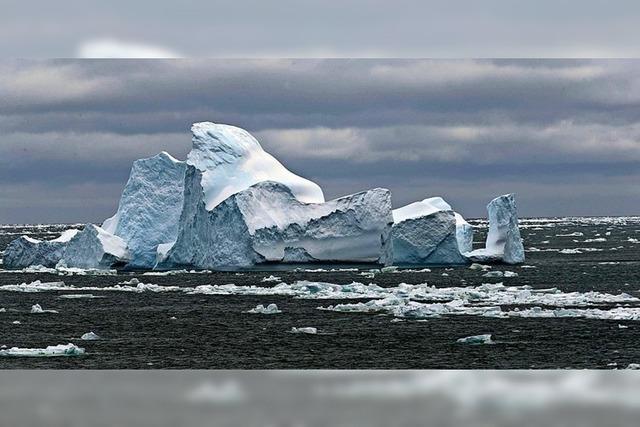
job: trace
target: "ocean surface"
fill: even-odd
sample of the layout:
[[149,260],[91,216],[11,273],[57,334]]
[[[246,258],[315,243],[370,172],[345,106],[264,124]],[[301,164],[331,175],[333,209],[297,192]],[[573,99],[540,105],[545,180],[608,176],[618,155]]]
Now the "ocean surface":
[[[527,258],[523,266],[494,265],[490,270],[463,266],[381,270],[374,265],[300,265],[266,271],[218,272],[112,272],[0,270],[0,347],[0,368],[145,369],[184,368],[239,369],[308,368],[340,369],[345,368],[624,368],[640,362],[640,217],[522,218],[521,227]],[[0,226],[0,249],[22,234],[42,239],[54,238],[73,225]],[[39,348],[70,343],[84,349],[84,354],[53,357],[9,356],[9,348]],[[476,345],[458,343],[459,338],[490,333],[491,343]],[[470,221],[476,228],[476,246],[481,246],[486,233],[486,221]],[[258,305],[276,304],[281,314],[247,313]],[[293,328],[316,327],[317,334],[290,333]],[[92,330],[101,339],[84,341],[80,337]],[[36,303],[46,312],[30,313]],[[387,301],[377,306],[369,301]]]

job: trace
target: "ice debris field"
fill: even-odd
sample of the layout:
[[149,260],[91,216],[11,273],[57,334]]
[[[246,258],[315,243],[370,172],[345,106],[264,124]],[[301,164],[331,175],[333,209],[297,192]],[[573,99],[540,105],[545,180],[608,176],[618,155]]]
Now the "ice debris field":
[[115,214],[100,225],[88,224],[81,228],[68,230],[56,239],[41,240],[24,235],[10,242],[4,253],[4,268],[20,269],[34,267],[71,271],[75,269],[143,269],[147,270],[204,269],[242,269],[264,264],[335,263],[368,263],[384,265],[463,265],[473,262],[496,262],[515,264],[524,263],[525,253],[519,230],[515,199],[512,193],[495,198],[487,205],[489,230],[484,247],[473,250],[474,228],[441,197],[432,197],[392,210],[391,192],[383,188],[376,188],[326,201],[322,190],[316,183],[292,173],[262,148],[253,136],[241,128],[208,122],[194,123],[191,129],[193,146],[185,161],[177,160],[165,151],[151,158],[135,160]]

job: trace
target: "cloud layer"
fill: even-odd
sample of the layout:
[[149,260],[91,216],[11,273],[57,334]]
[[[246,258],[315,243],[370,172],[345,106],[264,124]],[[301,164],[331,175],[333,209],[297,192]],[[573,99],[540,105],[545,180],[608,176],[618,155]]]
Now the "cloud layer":
[[190,147],[189,127],[192,122],[205,120],[238,125],[254,133],[264,146],[291,169],[318,182],[331,197],[376,186],[392,188],[396,206],[427,197],[441,194],[467,216],[483,216],[485,202],[498,193],[516,191],[522,215],[632,214],[640,211],[640,61],[594,60],[92,60],[0,61],[0,222],[99,221],[113,212],[133,160],[165,150],[183,159]]

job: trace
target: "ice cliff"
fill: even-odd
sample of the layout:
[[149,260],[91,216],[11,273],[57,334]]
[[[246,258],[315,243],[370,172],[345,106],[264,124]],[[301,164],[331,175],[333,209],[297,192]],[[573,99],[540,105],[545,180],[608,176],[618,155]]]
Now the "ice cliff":
[[164,151],[154,157],[138,160],[134,162],[129,179],[122,194],[117,213],[112,217],[104,221],[102,228],[107,232],[122,238],[127,245],[131,256],[130,268],[151,268],[155,265],[157,247],[162,244],[175,241],[178,229],[178,222],[182,210],[184,179],[186,164],[174,158]]

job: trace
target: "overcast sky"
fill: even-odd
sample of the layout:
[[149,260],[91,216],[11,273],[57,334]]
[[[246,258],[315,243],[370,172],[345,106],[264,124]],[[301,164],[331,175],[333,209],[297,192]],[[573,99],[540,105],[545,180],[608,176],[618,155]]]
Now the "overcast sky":
[[640,214],[640,61],[513,60],[97,60],[0,61],[0,223],[100,221],[114,213],[133,160],[165,150],[183,160],[190,147],[190,123],[207,120],[244,127],[291,170],[321,184],[328,199],[377,186],[392,189],[394,206],[440,194],[467,217],[485,216],[485,204],[496,195],[515,191],[522,216]]

